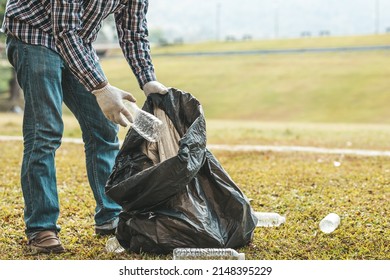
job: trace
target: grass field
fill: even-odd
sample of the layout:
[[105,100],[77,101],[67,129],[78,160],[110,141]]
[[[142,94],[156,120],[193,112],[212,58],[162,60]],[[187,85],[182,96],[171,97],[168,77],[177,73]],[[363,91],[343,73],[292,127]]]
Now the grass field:
[[[390,85],[387,80],[390,75],[390,51],[367,51],[365,52],[339,52],[335,53],[262,55],[201,57],[165,57],[156,56],[153,60],[159,80],[166,85],[190,92],[198,98],[203,106],[208,119],[240,120],[294,122],[357,123],[390,123],[390,113],[386,104],[390,104]],[[241,50],[256,49],[276,49],[374,45],[389,45],[390,35],[377,35],[379,36],[336,37],[238,42],[217,42],[156,48],[151,51],[156,54],[195,51]],[[102,59],[102,66],[111,84],[132,92],[141,104],[145,98],[124,58],[106,58]],[[3,80],[8,75],[3,68],[0,78],[0,86],[5,84]],[[3,96],[0,101],[6,102]]]
[[[390,259],[390,206],[389,202],[390,184],[390,162],[388,158],[374,158],[344,157],[339,167],[334,166],[333,162],[341,160],[339,156],[288,153],[278,154],[268,152],[260,153],[243,153],[214,152],[217,158],[243,191],[252,201],[252,205],[255,210],[264,212],[271,211],[286,215],[287,222],[278,228],[256,228],[252,244],[238,250],[246,253],[247,259],[294,260],[307,259],[312,260],[343,259]],[[22,142],[1,142],[0,153],[3,159],[0,171],[1,190],[0,221],[2,230],[0,234],[0,259],[171,259],[171,255],[161,256],[146,254],[134,254],[112,255],[104,252],[104,245],[107,239],[93,236],[93,218],[94,204],[85,173],[84,160],[79,156],[83,154],[83,146],[74,144],[63,144],[57,154],[57,177],[61,208],[60,223],[62,230],[60,235],[68,251],[64,254],[56,256],[50,255],[30,256],[26,252],[23,219],[23,204],[19,181],[20,156],[22,151]],[[328,235],[319,232],[318,223],[328,212],[337,212],[341,218],[341,225],[336,231]]]
[[[390,124],[370,124],[322,123],[304,123],[282,122],[262,122],[239,120],[223,120],[207,119],[207,138],[208,144],[249,145],[276,145],[299,146],[307,146],[331,148],[359,149],[378,150],[390,150]],[[21,136],[22,119],[24,116],[10,113],[0,113],[0,135]],[[81,138],[81,131],[76,120],[72,115],[66,114],[64,117],[64,137],[77,138]],[[119,138],[123,140],[127,132],[128,128],[121,127],[119,131]]]
[[364,46],[371,46],[390,45],[390,35],[372,35],[358,36],[336,37],[318,37],[306,38],[284,39],[279,39],[246,41],[226,42],[204,42],[196,44],[188,44],[159,47],[153,48],[153,52],[156,54],[173,53],[221,51],[246,50],[263,50],[286,49],[297,49],[314,48],[335,47]]
[[[196,96],[202,104],[206,114],[208,144],[289,145],[357,149],[390,150],[390,84],[388,84],[390,52],[375,52],[279,55],[267,56],[187,57],[156,57],[154,61],[159,79],[164,84],[190,92]],[[215,155],[233,179],[250,199],[254,210],[263,212],[270,211],[286,215],[286,223],[276,228],[256,228],[253,243],[238,250],[246,254],[247,259],[292,260],[362,259],[379,260],[390,260],[390,157],[366,157],[301,153],[250,152],[245,153],[214,151]],[[21,141],[1,141],[0,146],[0,259],[170,259],[172,255],[131,254],[115,255],[104,252],[104,245],[107,239],[94,236],[93,217],[94,203],[86,175],[82,145],[63,143],[56,156],[57,176],[61,207],[59,223],[63,227],[60,236],[67,249],[66,254],[30,256],[26,253],[23,217],[23,205],[19,173],[23,148]],[[343,38],[324,38],[252,42],[210,43],[193,46],[178,46],[153,50],[157,53],[167,52],[205,51],[260,48],[264,49],[389,44],[389,35]],[[144,97],[125,61],[117,58],[102,59],[103,67],[111,83],[133,93],[142,105]],[[0,113],[0,135],[21,135],[22,115]],[[341,218],[341,225],[335,232],[327,235],[319,231],[318,223],[328,212],[337,212]],[[65,108],[65,137],[80,137],[81,133],[77,123]],[[121,127],[119,137],[123,140],[127,130]]]
[[[390,123],[390,111],[387,106],[390,102],[390,85],[388,81],[390,70],[388,66],[390,59],[390,52],[385,51],[358,53],[339,53],[235,56],[197,57],[158,57],[154,58],[158,78],[165,84],[192,93],[200,100],[209,119],[240,119],[260,121],[354,123]],[[124,60],[120,58],[103,60],[102,64],[111,83],[133,92],[141,103],[144,98]]]
[[[390,159],[386,157],[361,157],[299,153],[274,153],[270,152],[254,153],[239,153],[215,151],[217,158],[247,196],[252,199],[252,205],[255,211],[270,211],[280,213],[287,216],[287,223],[278,228],[256,228],[253,241],[250,245],[240,249],[248,259],[341,259],[390,259],[390,222],[389,218],[390,168]],[[0,259],[170,259],[172,255],[160,256],[148,254],[134,254],[114,255],[105,253],[103,247],[108,238],[99,238],[93,235],[93,215],[94,203],[85,172],[83,150],[82,145],[63,143],[57,154],[57,176],[61,205],[61,214],[59,222],[62,227],[61,237],[69,252],[59,256],[32,256],[27,254],[23,229],[23,204],[19,178],[22,149],[22,141],[0,142],[1,167],[0,172],[0,190],[1,200],[0,219],[3,230],[0,235]],[[386,125],[275,123],[267,123],[212,120],[207,122],[209,143],[240,144],[303,145],[349,148],[389,150],[390,127]],[[1,114],[0,129],[2,135],[20,135],[21,116],[12,114]],[[333,233],[327,236],[318,230],[319,220],[329,212],[337,212],[342,218],[341,226]],[[65,137],[79,137],[80,133],[77,123],[73,117],[65,115]],[[123,139],[126,129],[121,129],[119,138]],[[340,167],[333,163],[340,162]]]

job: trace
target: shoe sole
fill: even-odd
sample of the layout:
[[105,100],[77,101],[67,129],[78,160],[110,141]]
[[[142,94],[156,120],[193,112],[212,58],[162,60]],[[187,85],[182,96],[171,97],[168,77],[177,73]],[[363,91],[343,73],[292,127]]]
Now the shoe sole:
[[34,246],[30,246],[28,247],[30,251],[31,254],[34,255],[43,253],[44,254],[50,254],[52,253],[57,254],[65,252],[65,249],[61,246],[63,245],[61,245],[54,247],[50,248],[38,247]]

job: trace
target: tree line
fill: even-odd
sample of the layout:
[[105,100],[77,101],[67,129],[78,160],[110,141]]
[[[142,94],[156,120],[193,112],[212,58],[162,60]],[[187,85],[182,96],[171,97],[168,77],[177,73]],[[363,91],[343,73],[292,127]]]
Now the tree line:
[[[9,99],[8,97],[9,106],[8,106],[10,110],[16,112],[20,112],[21,110],[19,104],[21,103],[22,93],[17,81],[15,73],[12,69],[12,75],[10,80],[9,81]],[[0,0],[0,26],[2,25],[7,1],[5,0]],[[2,33],[0,33],[0,44],[4,45],[5,41],[5,35]],[[2,53],[6,50],[1,50]]]

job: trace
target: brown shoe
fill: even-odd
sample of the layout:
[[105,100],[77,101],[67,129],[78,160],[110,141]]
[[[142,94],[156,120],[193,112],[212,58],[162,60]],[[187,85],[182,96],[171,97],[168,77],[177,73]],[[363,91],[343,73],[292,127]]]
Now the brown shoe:
[[65,251],[65,250],[60,241],[58,237],[56,232],[48,230],[44,231],[42,231],[37,234],[34,238],[28,241],[28,245],[30,249],[31,249],[33,253],[60,253]]

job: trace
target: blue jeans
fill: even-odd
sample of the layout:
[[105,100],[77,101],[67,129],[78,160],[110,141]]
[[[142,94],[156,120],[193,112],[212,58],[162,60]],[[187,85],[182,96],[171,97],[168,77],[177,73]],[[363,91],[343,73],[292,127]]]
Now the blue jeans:
[[[101,225],[116,219],[122,208],[105,195],[105,184],[111,172],[119,147],[119,142],[117,137],[118,127],[104,116],[93,94],[85,89],[70,71],[61,57],[55,52],[45,47],[27,44],[8,35],[7,42],[7,56],[16,71],[18,81],[24,93],[25,107],[23,123],[24,150],[21,171],[21,182],[25,206],[24,215],[27,236],[31,238],[38,232],[44,230],[61,230],[57,223],[59,212],[59,205],[56,181],[55,154],[60,145],[63,132],[62,109],[63,101],[76,117],[81,127],[85,149],[86,163],[88,178],[96,202],[95,215],[95,225]],[[99,65],[96,66],[102,71]]]

